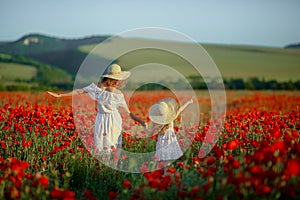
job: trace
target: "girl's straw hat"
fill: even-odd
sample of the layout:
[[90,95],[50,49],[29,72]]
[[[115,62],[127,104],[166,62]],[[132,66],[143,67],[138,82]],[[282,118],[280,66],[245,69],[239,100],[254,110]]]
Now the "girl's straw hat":
[[149,113],[148,113],[150,120],[158,124],[168,124],[173,121],[174,121],[177,115],[178,109],[178,105],[175,99],[171,98],[164,98],[155,104],[149,109]]
[[122,71],[120,66],[116,64],[113,64],[108,67],[107,72],[106,74],[102,75],[102,77],[105,77],[117,80],[123,80],[127,79],[130,75],[130,72],[128,71]]

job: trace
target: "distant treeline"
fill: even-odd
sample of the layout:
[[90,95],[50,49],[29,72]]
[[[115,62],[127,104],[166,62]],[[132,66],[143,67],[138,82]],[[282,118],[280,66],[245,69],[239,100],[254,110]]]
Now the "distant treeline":
[[[211,80],[207,83],[202,79],[190,78],[189,82],[192,88],[196,90],[201,90],[209,88],[212,89],[218,89],[223,88],[224,84],[225,89],[234,90],[300,90],[300,80],[296,81],[286,81],[268,80],[256,78],[250,78],[246,80],[240,78],[232,79],[223,79],[223,86],[219,81]],[[25,81],[19,80],[19,84],[9,85],[5,85],[0,83],[0,91],[33,91],[56,90],[72,90],[73,84],[69,82],[63,83],[52,83],[41,81],[36,86],[30,86],[31,81]],[[187,89],[179,82],[173,82],[175,83],[163,84],[155,83],[145,84],[138,88],[133,85],[129,82],[127,89],[131,90],[134,89],[141,91],[152,90],[168,90],[169,88],[163,85],[169,85],[173,89]]]
[[[285,81],[281,82],[274,80],[267,80],[256,78],[251,78],[246,80],[240,79],[224,79],[223,81],[225,89],[236,90],[300,90],[300,80],[296,81]],[[55,90],[71,90],[73,87],[73,85],[69,83],[65,84],[48,84],[50,85],[45,84],[37,86],[32,86],[30,87],[25,84],[23,85],[9,85],[5,86],[0,83],[0,91],[25,91],[32,90],[37,91],[50,90],[48,89]],[[146,84],[141,87],[136,89],[141,91],[150,90],[164,90],[168,89],[168,88],[159,84]],[[207,84],[202,80],[198,81],[194,79],[190,83],[193,89],[198,90],[207,89]],[[216,83],[209,83],[212,89],[220,88],[220,84]],[[182,89],[186,89],[184,88],[176,87],[176,83],[174,83],[173,88]]]
[[[218,81],[211,79],[205,80],[209,83],[206,83],[202,78],[196,77],[189,77],[189,83],[193,89],[197,90],[201,90],[209,88],[212,89],[221,89],[225,87],[225,89],[234,90],[300,90],[300,80],[296,81],[285,81],[281,82],[274,80],[268,80],[256,78],[250,78],[246,80],[238,78],[234,79],[233,78],[229,79],[223,79],[223,81]],[[166,84],[164,83],[158,84],[160,83],[155,83],[145,84],[136,89],[142,91],[151,90],[167,90],[168,88],[163,85],[168,85],[172,89],[188,89],[179,82],[174,82]],[[134,85],[130,85],[128,88],[132,89],[135,88]],[[223,82],[223,84],[219,84]]]
[[238,89],[257,90],[300,90],[300,80],[296,81],[287,81],[279,82],[275,80],[267,80],[255,78],[252,78],[245,81],[242,79],[235,79],[225,80],[224,83],[226,88],[231,89]]
[[[244,79],[239,78],[233,79],[234,78],[228,79],[223,79],[223,82],[226,89],[237,90],[300,90],[300,80],[296,81],[284,81],[270,80],[260,79],[255,77],[244,80]],[[194,89],[207,89],[207,85],[206,84],[202,79],[198,79],[192,78],[191,84]],[[215,84],[211,83],[209,84],[213,85]]]

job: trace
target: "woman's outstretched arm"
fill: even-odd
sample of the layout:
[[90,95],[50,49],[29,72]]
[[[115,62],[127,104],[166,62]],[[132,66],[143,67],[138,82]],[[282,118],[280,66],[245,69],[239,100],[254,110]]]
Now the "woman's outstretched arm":
[[133,119],[135,121],[139,122],[142,126],[146,127],[146,125],[147,125],[145,121],[141,119],[129,110],[128,106],[127,105],[123,107],[125,108],[125,109],[129,115],[131,119]]
[[142,126],[146,127],[146,125],[145,121],[144,121],[134,114],[135,113],[129,112],[129,114],[132,120],[133,119],[135,121],[139,122]]
[[87,92],[82,89],[76,89],[70,92],[59,94],[48,91],[48,95],[49,94],[55,97],[64,97],[68,96],[79,95]]

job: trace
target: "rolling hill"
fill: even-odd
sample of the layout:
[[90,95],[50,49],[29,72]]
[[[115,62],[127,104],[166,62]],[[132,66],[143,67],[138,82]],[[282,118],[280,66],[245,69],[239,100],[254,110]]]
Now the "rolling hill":
[[[254,77],[261,78],[268,80],[286,81],[290,80],[295,81],[300,79],[300,49],[282,48],[274,48],[250,46],[222,45],[203,44],[202,47],[205,49],[216,64],[223,77],[228,79],[233,78],[239,78],[246,79]],[[179,71],[186,76],[192,76],[196,71],[183,59],[178,56],[173,56],[159,50],[147,49],[128,53],[119,57],[118,62],[122,63],[126,66],[135,66],[149,62],[156,62],[168,65]],[[136,43],[141,43],[140,39],[131,39],[117,38],[101,45],[108,51],[101,51],[101,55],[97,54],[110,60],[114,54],[114,48],[118,48],[118,44],[129,48]],[[172,45],[176,48],[185,49],[193,57],[200,56],[198,55],[194,45],[172,42],[165,42],[165,46]],[[88,53],[97,46],[95,44],[80,46],[79,49],[83,52]],[[143,44],[148,42],[142,41]],[[161,43],[164,41],[158,41]],[[96,50],[95,53],[97,55]]]
[[[111,38],[108,36],[96,36],[77,39],[66,39],[51,37],[39,34],[29,34],[13,42],[0,41],[0,85],[15,84],[20,84],[52,86],[57,86],[62,89],[71,87],[75,76],[80,66],[89,53],[100,43],[105,48],[105,52],[98,53],[95,50],[92,54],[96,62],[100,66],[104,63],[115,61],[121,64],[127,70],[146,63],[160,63],[172,67],[187,77],[191,77],[198,73],[195,70],[185,59],[178,56],[174,56],[171,52],[163,51],[159,49],[144,49],[136,51],[132,51],[118,57],[114,61],[114,52],[121,44],[129,47],[138,43],[158,43],[164,46],[172,46],[187,52],[193,57],[199,56],[192,45],[187,43],[168,41],[151,40],[136,38]],[[288,46],[284,48],[274,48],[254,46],[230,45],[201,44],[204,49],[215,63],[224,79],[241,79],[246,80],[254,77],[259,79],[268,80],[273,80],[281,82],[286,81],[300,81],[300,49]]]
[[[86,56],[86,53],[81,52],[76,49],[81,45],[94,44],[99,43],[103,41],[109,37],[107,36],[100,36],[88,37],[80,39],[63,39],[37,34],[30,34],[23,37],[16,41],[12,42],[8,42],[0,44],[0,53],[10,54],[10,55],[27,57],[37,61],[58,67],[73,75],[76,74],[79,67]],[[99,63],[101,60],[99,57]]]

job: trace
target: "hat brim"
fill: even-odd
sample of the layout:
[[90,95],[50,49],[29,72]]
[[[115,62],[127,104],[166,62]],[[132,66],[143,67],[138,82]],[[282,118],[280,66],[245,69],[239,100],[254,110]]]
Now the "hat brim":
[[[160,124],[168,124],[175,120],[177,113],[178,109],[176,108],[177,106],[174,107],[173,105],[177,104],[176,103],[175,99],[174,101],[170,98],[166,98],[153,105],[149,110],[148,115],[150,120],[155,123]],[[169,105],[168,103],[169,108],[167,113],[163,115],[159,115],[157,112],[159,106],[158,103],[162,101],[167,102],[169,102]]]
[[132,74],[128,71],[123,71],[117,74],[106,74],[101,76],[101,77],[105,77],[117,80],[125,80]]

